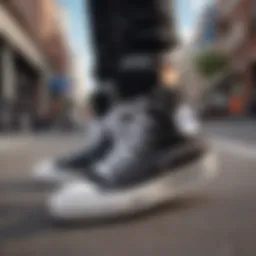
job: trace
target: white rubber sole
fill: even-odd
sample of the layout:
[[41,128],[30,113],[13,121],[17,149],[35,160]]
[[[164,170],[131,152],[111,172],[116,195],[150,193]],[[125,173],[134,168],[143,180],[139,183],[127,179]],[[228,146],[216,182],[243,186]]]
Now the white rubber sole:
[[154,180],[132,189],[122,190],[115,192],[103,192],[98,190],[91,184],[83,181],[72,183],[62,188],[50,198],[48,205],[49,213],[54,220],[67,221],[74,221],[94,218],[92,219],[111,217],[129,214],[149,209],[158,205],[162,204],[175,198],[180,195],[188,193],[192,190],[197,189],[202,185],[211,180],[216,176],[218,168],[216,155],[212,152],[208,152],[203,158],[198,161],[179,170],[168,172],[164,175]]

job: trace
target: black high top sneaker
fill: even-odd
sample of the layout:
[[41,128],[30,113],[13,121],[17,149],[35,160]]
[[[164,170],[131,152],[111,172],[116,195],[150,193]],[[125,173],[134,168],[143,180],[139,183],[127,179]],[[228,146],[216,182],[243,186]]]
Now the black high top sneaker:
[[113,143],[111,149],[105,154],[90,163],[85,170],[78,173],[83,178],[76,182],[68,184],[52,195],[49,201],[49,211],[52,217],[59,220],[71,220],[107,217],[137,212],[163,203],[193,188],[197,188],[201,181],[205,181],[212,177],[216,170],[216,161],[214,156],[200,138],[198,124],[193,112],[183,101],[179,96],[177,89],[169,90],[162,88],[158,77],[159,55],[173,46],[173,30],[169,25],[167,17],[164,13],[165,8],[170,13],[170,7],[164,7],[159,0],[123,0],[117,16],[121,25],[120,38],[121,42],[119,63],[116,75],[116,88],[120,97],[119,103],[105,117],[105,126],[108,130]]
[[99,0],[92,0],[88,1],[90,21],[92,29],[92,35],[94,47],[94,54],[95,60],[94,75],[97,82],[97,89],[90,99],[94,117],[87,130],[85,137],[85,147],[74,152],[70,152],[66,156],[51,160],[47,160],[40,162],[34,169],[32,178],[36,181],[46,183],[55,183],[60,184],[73,181],[81,178],[80,176],[81,170],[86,170],[88,166],[97,159],[103,157],[111,148],[112,144],[112,138],[108,129],[108,123],[105,117],[117,100],[118,96],[115,84],[115,79],[117,71],[118,41],[116,37],[120,34],[112,24],[116,24],[112,13],[115,7],[115,5]]
[[49,209],[51,216],[58,220],[70,221],[91,218],[104,218],[133,213],[154,207],[193,189],[197,189],[199,185],[213,178],[216,172],[216,160],[214,154],[210,152],[208,147],[199,137],[198,124],[190,108],[177,100],[177,95],[173,93],[167,97],[160,97],[154,93],[149,96],[136,98],[121,105],[111,113],[112,120],[115,124],[115,128],[120,127],[115,132],[115,142],[113,150],[97,161],[83,173],[84,179],[65,186],[51,197],[49,203]]

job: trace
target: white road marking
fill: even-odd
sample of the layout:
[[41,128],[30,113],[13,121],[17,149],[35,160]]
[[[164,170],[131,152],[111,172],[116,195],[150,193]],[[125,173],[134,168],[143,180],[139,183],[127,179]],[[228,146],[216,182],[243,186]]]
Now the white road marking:
[[253,160],[256,159],[256,146],[253,146],[240,141],[231,140],[223,138],[212,138],[211,141],[212,142],[214,147],[220,152],[226,153],[230,153],[235,155],[238,157],[240,157],[245,158],[249,160]]

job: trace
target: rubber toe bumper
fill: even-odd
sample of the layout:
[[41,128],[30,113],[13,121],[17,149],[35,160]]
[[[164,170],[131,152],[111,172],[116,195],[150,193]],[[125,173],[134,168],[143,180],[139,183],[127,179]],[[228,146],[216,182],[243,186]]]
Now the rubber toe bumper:
[[86,181],[74,183],[65,186],[52,196],[48,202],[49,212],[52,217],[56,220],[65,221],[75,221],[84,219],[113,217],[114,216],[123,215],[149,209],[172,199],[180,195],[199,188],[201,184],[205,184],[205,182],[209,181],[216,176],[218,168],[216,155],[212,152],[209,152],[199,160],[178,170],[173,170],[162,176],[156,179],[136,187],[130,189],[114,191],[101,191],[92,184]]
[[77,181],[81,179],[77,173],[77,172],[71,170],[67,170],[61,169],[55,165],[54,161],[49,160],[45,160],[35,166],[32,175],[32,179],[35,181],[39,183],[60,184],[72,182]]

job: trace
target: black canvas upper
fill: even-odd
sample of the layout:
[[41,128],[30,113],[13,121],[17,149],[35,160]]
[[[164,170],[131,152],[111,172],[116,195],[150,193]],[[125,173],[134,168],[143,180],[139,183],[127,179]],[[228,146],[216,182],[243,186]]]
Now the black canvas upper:
[[131,187],[153,178],[167,171],[174,171],[180,166],[188,164],[200,157],[205,147],[195,138],[187,138],[175,127],[174,118],[175,112],[182,100],[177,91],[164,89],[160,87],[159,77],[160,55],[169,50],[175,45],[175,34],[171,8],[165,4],[171,1],[155,0],[111,0],[107,1],[97,0],[89,0],[88,5],[94,49],[95,65],[95,76],[99,83],[99,87],[105,87],[107,81],[112,81],[112,87],[118,96],[118,102],[111,108],[110,95],[99,91],[92,101],[95,112],[101,119],[87,136],[91,139],[87,142],[85,149],[75,154],[57,161],[56,165],[65,170],[72,169],[83,173],[84,177],[95,183],[99,188],[116,189]]
[[179,132],[174,124],[174,110],[179,104],[178,100],[175,105],[172,101],[168,104],[167,99],[171,100],[171,94],[176,99],[176,95],[172,92],[168,97],[159,104],[154,104],[159,101],[160,96],[155,94],[146,96],[128,101],[122,104],[113,111],[110,115],[111,125],[114,129],[112,134],[114,143],[112,149],[103,157],[91,165],[83,175],[95,182],[100,188],[109,189],[119,189],[134,186],[168,171],[173,171],[180,167],[193,162],[200,158],[204,152],[205,148],[204,144],[197,138],[188,138],[184,136]]

